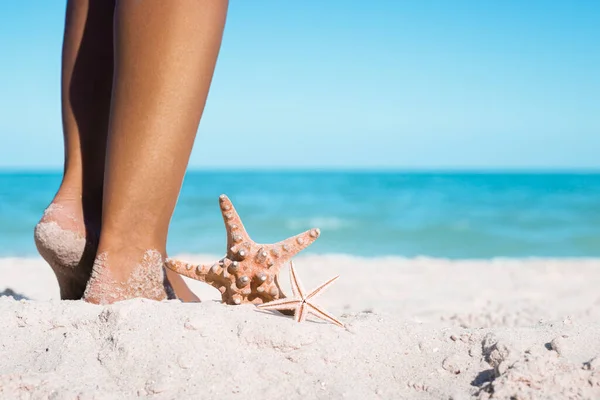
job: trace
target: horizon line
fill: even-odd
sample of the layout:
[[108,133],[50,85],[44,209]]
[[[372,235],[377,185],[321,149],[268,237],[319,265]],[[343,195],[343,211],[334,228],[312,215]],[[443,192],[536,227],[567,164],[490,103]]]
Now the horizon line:
[[[330,172],[351,173],[453,173],[490,174],[600,174],[600,167],[594,168],[572,167],[406,167],[367,167],[345,166],[313,166],[309,167],[289,166],[279,167],[225,167],[219,168],[191,167],[187,169],[185,173],[223,173],[236,172],[261,173],[284,172],[292,173],[297,172],[326,173]],[[0,174],[62,174],[64,168],[52,167],[0,167]]]

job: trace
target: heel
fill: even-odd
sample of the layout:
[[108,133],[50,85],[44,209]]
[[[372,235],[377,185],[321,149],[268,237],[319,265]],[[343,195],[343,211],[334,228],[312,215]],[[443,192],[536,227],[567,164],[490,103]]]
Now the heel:
[[59,284],[61,299],[66,300],[78,300],[82,298],[86,285],[91,273],[95,251],[87,242],[85,238],[75,232],[61,228],[56,222],[51,221],[47,222],[39,222],[34,229],[34,240],[39,253],[52,268],[57,278]]

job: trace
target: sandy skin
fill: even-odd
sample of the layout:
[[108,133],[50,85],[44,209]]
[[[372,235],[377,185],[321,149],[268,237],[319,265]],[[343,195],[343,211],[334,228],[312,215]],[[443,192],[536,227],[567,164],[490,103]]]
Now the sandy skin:
[[[34,230],[34,238],[38,251],[50,266],[56,277],[62,300],[78,300],[83,298],[91,277],[95,283],[87,290],[94,295],[88,296],[88,301],[105,303],[137,297],[160,299],[176,296],[182,301],[193,302],[201,301],[188,287],[180,276],[176,272],[164,270],[164,258],[153,263],[147,260],[154,257],[146,255],[138,263],[144,265],[150,278],[146,279],[139,278],[140,273],[137,265],[131,276],[123,282],[110,277],[109,271],[106,270],[106,255],[100,258],[96,257],[99,233],[96,227],[99,223],[84,222],[80,198],[72,199],[59,198],[48,207]],[[140,292],[140,286],[146,289]],[[174,291],[174,295],[169,291]]]

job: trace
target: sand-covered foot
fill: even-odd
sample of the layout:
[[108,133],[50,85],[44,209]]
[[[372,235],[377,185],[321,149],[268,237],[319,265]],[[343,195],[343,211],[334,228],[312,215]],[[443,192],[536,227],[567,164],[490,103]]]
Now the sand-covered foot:
[[141,259],[132,262],[133,256],[112,256],[107,252],[100,253],[95,259],[92,273],[83,297],[85,301],[98,304],[110,304],[119,301],[137,298],[144,298],[158,301],[176,298],[175,294],[165,272],[163,255],[158,251],[154,250],[147,250],[142,254]]
[[[53,269],[59,284],[61,299],[66,300],[78,300],[82,298],[91,275],[98,246],[100,215],[84,219],[81,196],[62,195],[59,193],[55,199],[45,211],[40,221],[34,229],[34,239],[39,253]],[[182,278],[174,272],[168,270],[167,277],[171,283],[177,297],[185,302],[196,302],[200,300],[189,288]]]
[[59,283],[61,299],[66,300],[77,300],[82,298],[86,285],[91,273],[97,246],[97,232],[89,226],[93,225],[84,223],[82,206],[80,197],[72,198],[67,196],[63,197],[57,195],[55,199],[45,211],[40,221],[34,229],[34,239],[40,255],[49,263],[55,274]]

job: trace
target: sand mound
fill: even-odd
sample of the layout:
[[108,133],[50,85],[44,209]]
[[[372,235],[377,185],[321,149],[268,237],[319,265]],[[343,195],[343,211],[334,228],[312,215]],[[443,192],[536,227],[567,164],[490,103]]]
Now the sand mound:
[[[556,396],[581,399],[600,397],[600,372],[598,368],[600,327],[550,324],[528,329],[522,328],[496,332],[435,326],[404,321],[390,315],[363,312],[342,315],[346,329],[319,322],[299,324],[281,314],[257,311],[253,306],[227,306],[214,302],[195,304],[133,300],[106,307],[76,302],[36,302],[0,297],[0,311],[6,327],[0,336],[2,359],[0,363],[0,398],[100,399],[121,397],[184,398],[312,398],[463,398],[467,397],[532,399]],[[539,337],[556,339],[547,341]]]
[[[9,287],[0,289],[5,296],[0,298],[0,398],[16,399],[211,398],[365,399],[394,398],[421,399],[532,399],[547,398],[600,399],[600,303],[598,262],[593,260],[449,261],[444,260],[360,259],[337,256],[317,256],[298,260],[298,271],[308,288],[340,272],[343,277],[318,302],[347,324],[346,330],[317,320],[299,324],[281,314],[257,310],[252,306],[228,306],[209,300],[199,304],[132,300],[106,307],[77,302],[27,300],[54,297],[57,293],[51,271],[38,260],[0,260],[0,273]],[[218,292],[196,285],[203,299],[218,298]]]
[[[549,398],[578,399],[595,399],[600,397],[600,342],[598,338],[598,330],[587,327],[578,331],[574,336],[563,334],[554,338],[543,347],[538,344],[524,350],[518,350],[514,340],[498,340],[494,334],[487,334],[483,341],[483,350],[484,358],[494,369],[486,372],[490,382],[482,382],[481,398],[520,399],[518,400]],[[598,354],[590,359],[590,354]],[[522,344],[522,337],[518,343]]]

